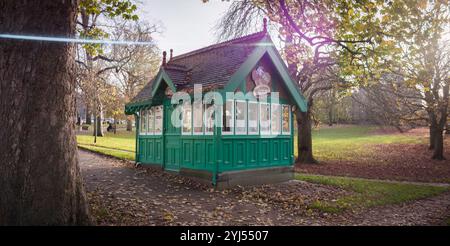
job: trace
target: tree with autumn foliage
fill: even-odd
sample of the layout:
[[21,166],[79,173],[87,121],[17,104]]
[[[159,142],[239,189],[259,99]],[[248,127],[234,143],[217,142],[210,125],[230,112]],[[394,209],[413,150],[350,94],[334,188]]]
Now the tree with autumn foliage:
[[275,1],[259,0],[242,0],[234,2],[219,24],[221,29],[220,37],[225,38],[239,36],[251,30],[262,16],[267,16],[273,24],[272,31],[276,32],[282,42],[282,53],[286,60],[291,75],[306,98],[308,103],[308,112],[295,111],[298,131],[298,162],[307,163],[316,163],[312,150],[312,115],[311,115],[315,97],[318,93],[333,89],[337,91],[354,86],[342,79],[340,69],[343,54],[348,55],[348,59],[368,62],[366,58],[371,56],[376,41],[374,37],[379,31],[379,21],[376,17],[377,10],[380,6],[382,1],[371,0],[357,1],[317,1],[305,0],[293,1],[279,0]]
[[[130,57],[130,59],[116,70],[110,73],[110,81],[114,81],[114,85],[118,88],[119,95],[123,98],[123,102],[120,106],[120,111],[122,115],[125,102],[131,101],[143,87],[158,71],[161,59],[160,56],[160,51],[156,44],[152,45],[140,45],[114,46],[111,51],[111,56],[115,59],[120,59],[120,57]],[[150,24],[142,21],[124,21],[120,22],[115,22],[112,37],[116,39],[152,42],[154,33],[159,32],[159,26]],[[127,126],[127,131],[132,131],[132,116],[126,116]]]
[[[101,76],[105,77],[104,73],[117,68],[130,59],[129,57],[123,57],[115,59],[105,54],[104,49],[106,48],[101,44],[85,44],[77,46],[77,59],[79,79],[78,80],[78,87],[83,93],[86,106],[86,123],[90,124],[91,114],[94,113],[95,125],[94,135],[99,136],[103,136],[102,124],[103,106],[100,93],[98,93],[101,89],[102,84],[99,78]],[[132,21],[136,21],[140,18],[136,14],[137,6],[135,1],[131,0],[81,0],[78,13],[77,28],[80,37],[92,39],[106,39],[111,37],[108,31],[108,21],[119,19]]]
[[417,0],[413,1],[394,1],[387,4],[382,13],[382,25],[384,40],[383,55],[377,68],[379,73],[391,73],[401,77],[405,86],[415,91],[406,95],[396,94],[401,99],[414,97],[414,104],[423,109],[430,129],[430,149],[433,149],[432,159],[444,160],[444,154],[443,134],[447,123],[449,101],[450,73],[450,5],[448,0]]

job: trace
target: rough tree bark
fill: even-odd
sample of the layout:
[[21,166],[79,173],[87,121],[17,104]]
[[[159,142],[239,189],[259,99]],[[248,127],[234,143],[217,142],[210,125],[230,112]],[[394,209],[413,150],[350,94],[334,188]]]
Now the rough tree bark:
[[312,122],[310,109],[308,105],[308,112],[302,112],[298,109],[296,112],[296,117],[298,132],[297,131],[298,137],[298,146],[297,144],[298,156],[296,162],[303,163],[314,164],[319,163],[313,158],[312,145]]
[[[100,102],[99,104],[98,102],[98,109],[99,110],[95,111],[94,118],[95,116],[94,126],[97,129],[94,129],[93,135],[96,136],[102,137],[104,136],[102,124],[103,106]],[[99,102],[100,100],[98,97],[97,100]]]
[[[69,44],[31,41],[0,40],[0,126],[0,188],[0,225],[77,225],[90,224],[88,208],[78,161],[74,130],[75,114],[75,81],[73,75],[73,46]],[[74,0],[57,1],[51,0],[33,1],[2,0],[0,4],[0,33],[10,33],[52,36],[74,36],[76,15],[78,1]]]
[[425,93],[425,97],[428,105],[427,112],[429,117],[430,125],[430,150],[432,147],[433,151],[432,159],[441,160],[445,160],[444,151],[444,129],[447,123],[449,101],[450,95],[450,79],[446,78],[443,82],[443,86],[441,88],[441,81],[439,77],[433,82],[434,86],[432,90],[432,95],[429,91]]
[[96,127],[96,131],[94,131],[93,135],[97,134],[97,136],[102,137],[104,136],[102,124],[102,120],[100,116],[97,116],[95,122]]
[[443,132],[444,134],[443,129],[438,127],[438,129],[436,129],[436,132],[434,144],[434,149],[432,159],[441,160],[445,160],[444,153],[444,151]]
[[333,125],[333,120],[334,108],[333,104],[330,104],[328,111],[328,125],[331,126]]
[[436,134],[436,132],[435,127],[430,125],[429,130],[429,149],[432,150],[435,148]]
[[92,124],[91,115],[90,107],[87,105],[86,106],[86,121],[85,123],[89,125],[90,125]]

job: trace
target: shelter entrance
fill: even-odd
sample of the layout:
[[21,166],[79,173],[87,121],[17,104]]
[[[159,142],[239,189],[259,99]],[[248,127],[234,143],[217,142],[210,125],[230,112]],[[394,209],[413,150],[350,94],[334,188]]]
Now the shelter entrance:
[[163,137],[164,135],[164,159],[165,169],[173,171],[179,171],[181,164],[181,139],[180,128],[172,124],[171,119],[173,113],[176,109],[176,105],[172,105],[169,100],[165,100],[164,103],[164,129],[163,127],[164,132]]

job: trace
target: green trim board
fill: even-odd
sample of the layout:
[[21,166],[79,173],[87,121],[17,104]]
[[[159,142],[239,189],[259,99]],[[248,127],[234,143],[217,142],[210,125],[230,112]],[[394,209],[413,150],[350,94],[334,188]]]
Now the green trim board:
[[141,110],[145,109],[151,106],[152,104],[152,100],[146,100],[146,101],[134,103],[132,103],[125,105],[125,114],[128,115],[132,115],[140,111]]
[[164,80],[174,93],[177,91],[175,86],[170,78],[166,72],[165,73],[164,67],[161,67],[161,68],[157,76],[152,88],[152,95],[151,93],[152,98],[155,97],[156,93],[158,90],[160,86],[162,81]]

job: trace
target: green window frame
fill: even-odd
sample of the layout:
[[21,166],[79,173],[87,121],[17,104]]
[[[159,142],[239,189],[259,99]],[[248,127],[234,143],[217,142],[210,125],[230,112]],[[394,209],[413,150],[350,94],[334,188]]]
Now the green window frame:
[[234,100],[226,100],[226,101],[223,106],[222,121],[222,135],[233,135],[234,133]]
[[290,135],[291,133],[291,110],[290,105],[284,104],[282,106],[282,135]]
[[151,107],[147,112],[147,135],[154,135],[155,127],[155,122],[154,107]]
[[247,123],[248,119],[247,114],[247,101],[243,100],[235,100],[235,122],[234,126],[235,130],[235,135],[247,135]]
[[259,102],[255,101],[248,101],[247,108],[248,114],[247,112],[248,122],[248,135],[259,135]]
[[204,118],[204,134],[207,135],[212,135],[214,134],[214,130],[215,118],[216,117],[215,112],[215,105],[212,103],[207,103],[209,104],[204,104],[204,114],[203,112]]
[[260,111],[260,135],[270,135],[271,133],[271,107],[270,103],[262,102],[261,101],[259,105]]
[[190,102],[184,102],[182,106],[182,135],[191,135],[192,133],[192,106]]
[[281,134],[281,130],[282,122],[281,124],[282,119],[281,108],[281,104],[276,103],[272,103],[271,106],[270,116],[271,128],[270,126],[271,135],[279,135]]
[[140,119],[140,135],[146,135],[147,133],[147,120],[148,122],[147,115],[147,110],[141,110],[140,115],[141,116]]
[[198,101],[194,101],[192,105],[192,111],[193,115],[192,119],[193,123],[192,129],[193,127],[192,134],[195,135],[203,135],[203,125],[204,121],[203,112],[203,104],[201,100],[196,100]]
[[163,131],[163,115],[164,117],[163,110],[164,110],[162,105],[158,106],[157,105],[154,109],[154,135],[162,135]]

